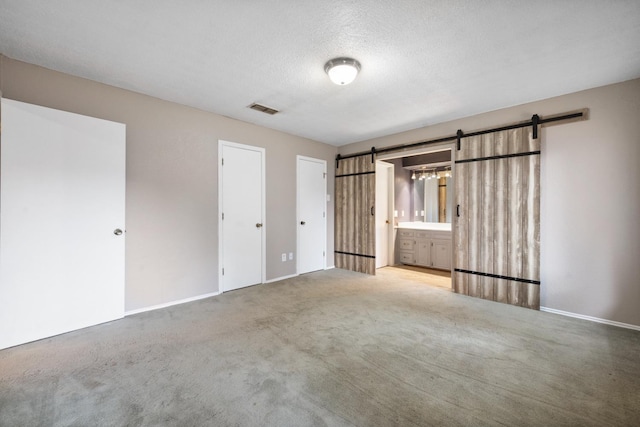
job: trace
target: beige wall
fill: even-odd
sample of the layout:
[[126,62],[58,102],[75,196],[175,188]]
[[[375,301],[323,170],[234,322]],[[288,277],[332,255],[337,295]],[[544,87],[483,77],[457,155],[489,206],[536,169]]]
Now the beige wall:
[[[266,189],[267,193],[266,220],[267,251],[266,276],[268,280],[297,273],[295,261],[281,262],[280,253],[296,252],[296,154],[327,160],[330,173],[337,149],[331,146],[143,95],[60,73],[0,56],[0,92],[7,98],[123,123],[127,125],[126,246],[126,310],[133,310],[176,301],[218,291],[218,263],[217,154],[219,139],[266,148]],[[333,175],[329,173],[328,189],[332,199],[328,206],[328,266],[333,266]]]
[[590,120],[546,128],[542,131],[541,202],[541,300],[543,307],[640,326],[640,79],[625,82],[531,103],[341,147],[340,153],[345,154],[393,145],[452,135],[459,129],[469,131],[530,119],[533,114],[550,115],[586,107],[590,109]]
[[[217,291],[218,248],[217,232],[217,139],[266,147],[267,174],[267,280],[295,273],[295,261],[281,263],[281,252],[295,252],[295,155],[299,154],[327,160],[331,201],[328,207],[328,255],[333,254],[333,160],[337,151],[334,147],[146,96],[63,74],[0,56],[0,87],[3,97],[125,123],[127,127],[127,199],[126,310],[133,310]],[[542,252],[542,305],[554,309],[636,325],[640,325],[640,138],[640,80],[633,80],[453,121],[342,147],[341,154],[455,134],[458,128],[468,131],[528,119],[535,113],[543,116],[585,107],[590,109],[589,121],[543,129],[541,242]],[[328,266],[334,265],[329,255]]]

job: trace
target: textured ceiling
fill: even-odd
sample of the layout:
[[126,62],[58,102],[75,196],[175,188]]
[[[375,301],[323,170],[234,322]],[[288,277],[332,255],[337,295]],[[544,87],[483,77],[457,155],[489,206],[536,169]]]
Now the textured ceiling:
[[[129,1],[79,0],[0,0],[0,53],[30,63],[332,144],[341,145],[566,93],[640,77],[640,0],[489,1],[369,0],[217,0],[133,0]],[[350,86],[332,85],[322,68],[327,60],[340,56],[355,57],[362,65],[361,75]],[[255,101],[282,111],[273,117],[246,108]]]

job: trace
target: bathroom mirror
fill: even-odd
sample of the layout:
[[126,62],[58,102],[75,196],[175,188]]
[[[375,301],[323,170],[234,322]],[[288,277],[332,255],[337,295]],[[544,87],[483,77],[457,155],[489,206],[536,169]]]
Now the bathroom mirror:
[[453,203],[453,194],[452,161],[451,148],[397,158],[389,161],[395,165],[394,215],[396,223],[416,222],[427,223],[452,223]]
[[443,170],[441,171],[416,171],[412,173],[411,185],[412,189],[411,193],[412,203],[411,221],[416,222],[431,222],[452,223],[452,208],[451,185],[452,181],[449,170]]

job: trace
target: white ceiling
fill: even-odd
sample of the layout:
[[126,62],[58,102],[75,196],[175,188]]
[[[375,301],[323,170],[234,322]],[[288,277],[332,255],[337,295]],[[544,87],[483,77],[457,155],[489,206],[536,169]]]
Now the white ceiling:
[[[0,53],[27,62],[338,146],[540,99],[640,77],[640,0],[542,0],[538,1],[406,0],[217,0],[141,0],[121,1],[89,0],[0,0]],[[340,56],[354,57],[363,65],[359,77],[349,87],[332,85],[322,68],[327,60]],[[273,117],[246,108],[255,101],[282,111]]]

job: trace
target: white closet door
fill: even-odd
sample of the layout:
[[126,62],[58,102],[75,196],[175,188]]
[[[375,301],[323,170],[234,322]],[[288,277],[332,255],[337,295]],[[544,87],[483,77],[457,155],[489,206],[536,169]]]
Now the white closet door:
[[221,290],[225,292],[257,284],[264,282],[265,196],[265,149],[224,141],[220,141],[219,153],[221,158],[220,181],[221,236],[221,265],[223,272],[221,279]]
[[0,348],[5,348],[120,318],[124,316],[124,234],[115,234],[116,229],[124,230],[125,180],[125,125],[10,100],[2,99],[0,210]]
[[297,273],[302,274],[325,269],[326,230],[326,161],[299,156],[297,156],[297,169],[298,251]]

